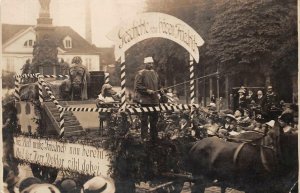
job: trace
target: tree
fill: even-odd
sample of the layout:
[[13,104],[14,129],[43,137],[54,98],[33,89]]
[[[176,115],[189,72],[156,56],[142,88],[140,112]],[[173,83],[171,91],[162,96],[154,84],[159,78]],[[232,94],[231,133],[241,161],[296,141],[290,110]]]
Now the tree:
[[248,0],[246,1],[226,1],[221,12],[219,13],[209,31],[209,36],[207,42],[207,49],[205,54],[210,57],[210,62],[215,63],[219,63],[222,71],[242,71],[240,70],[255,71],[262,69],[265,71],[269,70],[272,65],[278,65],[278,62],[286,60],[288,58],[293,60],[292,65],[297,65],[297,60],[289,53],[297,51],[297,27],[296,23],[297,19],[297,1],[287,1],[283,3],[276,0],[266,1]]

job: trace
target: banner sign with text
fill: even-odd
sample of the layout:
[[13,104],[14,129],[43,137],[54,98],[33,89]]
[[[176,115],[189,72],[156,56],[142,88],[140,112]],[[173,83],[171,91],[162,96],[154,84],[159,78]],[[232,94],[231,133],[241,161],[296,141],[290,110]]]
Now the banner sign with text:
[[124,23],[118,27],[108,34],[108,38],[115,42],[115,57],[117,61],[125,51],[135,44],[145,39],[159,37],[168,39],[173,41],[184,47],[193,57],[198,64],[199,60],[199,52],[198,47],[203,45],[204,41],[196,31],[187,24],[181,20],[173,16],[166,14],[155,12],[151,12],[145,13],[139,15],[135,18]]
[[96,176],[101,175],[107,176],[109,167],[109,160],[107,156],[107,153],[104,149],[80,144],[64,143],[52,140],[42,139],[37,139],[21,136],[17,136],[19,137],[14,137],[14,154],[15,158],[26,161],[26,162],[35,163],[44,166],[52,167],[63,170],[67,170]]

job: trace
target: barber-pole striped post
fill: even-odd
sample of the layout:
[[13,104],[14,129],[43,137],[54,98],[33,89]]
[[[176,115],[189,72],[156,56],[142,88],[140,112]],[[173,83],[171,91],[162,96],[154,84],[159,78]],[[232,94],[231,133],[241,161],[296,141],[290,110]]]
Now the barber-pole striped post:
[[126,84],[126,80],[125,75],[126,77],[125,70],[125,54],[126,53],[122,54],[121,59],[121,103],[120,107],[123,111],[126,107],[126,91],[125,93],[126,89],[125,84]]
[[189,64],[190,80],[190,103],[193,104],[195,103],[195,82],[194,77],[195,79],[194,72],[194,64],[193,66],[194,61],[192,55],[190,55]]
[[59,110],[60,115],[59,119],[60,131],[59,136],[62,137],[64,136],[64,130],[65,132],[64,125],[64,112],[65,112],[64,108],[58,108]]
[[42,91],[43,87],[41,80],[42,80],[42,75],[38,73],[37,72],[36,76],[38,80],[39,98],[40,103],[43,103],[44,102],[43,95]]
[[43,78],[40,77],[40,81],[42,85],[45,89],[47,93],[51,99],[54,104],[55,104],[60,114],[59,115],[59,121],[60,131],[59,136],[62,137],[63,137],[64,133],[64,113],[65,109],[60,105],[59,106],[59,102],[56,99],[51,90],[45,82]]
[[20,79],[21,81],[20,77],[16,76],[15,77],[15,90],[14,95],[15,97],[15,101],[20,101]]
[[104,83],[107,84],[111,83],[110,82],[110,80],[109,73],[104,73],[104,77],[105,79]]

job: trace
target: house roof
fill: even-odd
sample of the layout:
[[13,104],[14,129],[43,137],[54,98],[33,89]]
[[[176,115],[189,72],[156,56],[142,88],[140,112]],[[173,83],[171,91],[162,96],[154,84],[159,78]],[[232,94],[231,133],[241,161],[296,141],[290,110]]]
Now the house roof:
[[[92,45],[70,27],[66,26],[53,26],[55,27],[54,32],[54,36],[56,40],[58,43],[58,47],[59,47],[65,51],[65,53],[75,53],[73,54],[87,53],[91,54],[92,53],[99,54],[95,46]],[[33,25],[22,25],[6,24],[2,24],[2,44],[4,44],[17,35],[28,29],[30,27],[36,27]],[[67,36],[68,36],[72,38],[72,48],[64,48],[63,41],[63,39]]]
[[35,27],[32,25],[20,25],[6,24],[2,24],[2,44],[4,44],[10,40],[12,38],[18,34],[24,31],[30,27]]

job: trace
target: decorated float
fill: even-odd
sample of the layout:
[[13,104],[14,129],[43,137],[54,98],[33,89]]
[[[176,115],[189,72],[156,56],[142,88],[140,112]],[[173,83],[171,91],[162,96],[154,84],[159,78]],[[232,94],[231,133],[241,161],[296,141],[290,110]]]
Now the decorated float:
[[[176,176],[174,172],[179,173],[179,155],[175,147],[165,141],[168,136],[161,127],[160,140],[156,145],[140,140],[138,124],[139,114],[143,112],[151,112],[156,111],[162,114],[166,112],[181,112],[186,111],[189,117],[189,112],[199,107],[195,102],[195,87],[194,64],[199,62],[199,56],[198,47],[204,43],[202,39],[192,28],[182,21],[172,16],[160,13],[144,13],[135,19],[117,28],[108,35],[116,42],[115,51],[116,60],[121,59],[121,102],[104,108],[96,106],[96,98],[104,83],[109,83],[109,77],[108,73],[102,73],[103,77],[96,84],[97,92],[89,92],[95,88],[95,82],[88,84],[88,98],[83,100],[81,88],[77,89],[73,84],[76,78],[80,88],[83,84],[84,76],[80,69],[74,69],[68,75],[46,75],[49,66],[43,64],[38,66],[39,73],[15,75],[15,105],[17,113],[16,124],[18,129],[14,129],[13,148],[14,157],[21,163],[29,164],[34,176],[50,182],[54,182],[60,170],[64,175],[88,176],[111,175],[118,183],[138,184],[143,181],[153,180],[164,173],[166,174],[164,178],[168,177],[166,182],[157,181],[155,186],[144,186],[144,191],[153,191],[172,184],[169,179]],[[125,51],[138,42],[153,37],[165,38],[176,42],[185,48],[190,54],[190,98],[191,104],[163,104],[153,107],[141,107],[136,104],[128,104],[126,100],[125,87],[126,78],[125,69]],[[110,118],[103,128],[101,115],[109,113]],[[190,174],[177,174],[182,177],[190,179]],[[55,66],[53,72],[59,72],[59,66]],[[72,89],[67,89],[69,81]],[[166,119],[162,116],[162,123]],[[41,40],[41,44],[46,43]]]
[[[13,154],[19,163],[30,165],[33,175],[46,181],[53,182],[61,171],[63,176],[72,176],[82,180],[94,176],[102,175],[112,177],[115,181],[117,192],[157,192],[161,191],[170,192],[180,192],[184,181],[196,183],[194,192],[198,192],[217,179],[222,180],[223,175],[206,182],[204,177],[210,177],[211,171],[206,170],[198,174],[200,164],[212,164],[202,167],[208,169],[214,167],[214,160],[205,160],[212,157],[206,157],[210,152],[206,152],[207,149],[215,149],[214,144],[221,143],[228,151],[228,145],[224,145],[222,141],[210,142],[213,138],[208,138],[199,142],[197,140],[204,138],[207,134],[191,134],[189,129],[178,133],[177,137],[173,137],[172,126],[168,133],[171,124],[178,125],[177,120],[171,118],[167,120],[166,116],[175,113],[179,116],[186,116],[188,120],[192,120],[195,113],[203,112],[199,105],[195,103],[195,86],[194,65],[199,62],[199,56],[198,47],[204,43],[202,39],[192,28],[182,21],[172,16],[160,13],[144,13],[137,18],[124,24],[110,33],[109,37],[116,42],[115,49],[116,59],[121,61],[121,101],[106,107],[95,106],[97,94],[90,94],[86,100],[82,96],[83,75],[79,69],[68,75],[46,75],[43,70],[38,73],[17,75],[15,79],[15,100],[16,115],[13,142]],[[176,42],[185,48],[190,54],[189,70],[190,74],[190,104],[161,104],[154,107],[141,107],[137,104],[131,104],[126,101],[125,87],[126,79],[126,68],[125,51],[140,41],[155,37],[165,38]],[[238,156],[247,156],[246,149],[253,153],[253,156],[258,156],[259,164],[266,151],[268,156],[275,153],[267,146],[252,141],[233,146],[234,151],[226,152],[220,156],[230,155],[221,159],[230,166],[234,165],[240,170],[241,180],[252,176],[245,175],[255,162],[243,162],[249,165],[236,165],[232,161],[231,153],[236,163]],[[155,144],[141,140],[138,121],[140,113],[158,111],[162,121],[160,126],[159,139]],[[263,160],[267,165],[261,165],[261,175],[272,178],[264,171],[270,162],[271,158],[267,157]],[[70,81],[72,86],[76,76],[80,78],[76,82],[78,89],[66,89],[66,82]],[[102,80],[97,82],[98,88],[109,81],[106,73]],[[291,183],[286,183],[287,188],[295,184],[295,175],[290,175]],[[288,159],[288,168],[294,171],[294,163],[292,159]],[[102,123],[103,114],[109,114],[106,125]],[[213,172],[221,174],[227,171],[218,168]],[[265,135],[259,134],[259,140],[263,141]],[[87,85],[88,90],[94,89],[91,85]],[[236,175],[235,174],[228,170],[228,175]],[[195,160],[203,161],[196,164]],[[281,155],[286,155],[283,150]],[[275,171],[269,168],[271,173]],[[283,144],[277,142],[278,146]],[[295,141],[291,136],[290,140]]]

